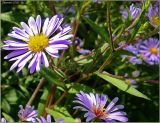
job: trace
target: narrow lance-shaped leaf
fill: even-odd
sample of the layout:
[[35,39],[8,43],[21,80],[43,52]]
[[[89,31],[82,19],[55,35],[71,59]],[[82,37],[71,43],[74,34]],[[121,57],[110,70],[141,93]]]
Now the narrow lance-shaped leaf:
[[99,25],[96,24],[91,20],[90,19],[83,16],[83,18],[91,27],[94,31],[98,34],[106,41],[108,41],[108,34],[104,28],[99,26]]
[[55,119],[64,119],[65,122],[74,122],[75,121],[66,109],[67,108],[61,107],[62,108],[58,107],[55,106],[53,111],[53,109],[46,108],[48,109],[46,109],[48,113],[52,115],[54,118]]
[[106,72],[104,73],[99,73],[98,71],[96,72],[95,73],[95,74],[107,81],[115,86],[121,90],[126,92],[132,95],[143,98],[149,100],[150,100],[147,96],[140,92],[136,89],[131,86],[130,86],[122,80],[115,78],[111,76],[107,73]]
[[13,118],[9,115],[3,112],[2,113],[4,117],[8,122],[13,121]]
[[[1,19],[2,21],[5,21],[10,23],[12,23],[20,27],[20,25],[18,23],[20,21],[20,19],[22,19],[22,16],[17,15],[16,13],[13,13],[13,12],[5,12],[5,13],[1,13]],[[18,16],[18,18],[16,18]],[[19,13],[18,13],[19,14]],[[16,14],[16,15],[15,15]],[[16,15],[17,15],[17,16]],[[20,18],[19,18],[20,17]]]

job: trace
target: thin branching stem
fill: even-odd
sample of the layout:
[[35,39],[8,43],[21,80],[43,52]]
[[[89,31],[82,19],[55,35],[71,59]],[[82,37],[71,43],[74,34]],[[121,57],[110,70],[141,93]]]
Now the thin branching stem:
[[110,42],[112,52],[114,52],[114,46],[112,34],[112,28],[111,19],[110,6],[110,2],[108,2],[107,5],[107,14],[108,20],[107,18],[108,22],[108,28],[110,39],[110,40],[111,44]]
[[[52,108],[53,108],[61,102],[67,94],[69,90],[73,87],[73,85],[71,86],[66,90],[64,91],[60,97],[54,104],[49,107]],[[75,82],[73,83],[78,83],[82,81],[82,80],[87,78],[93,75],[93,73],[88,74],[90,75],[84,75]]]
[[43,85],[45,81],[45,80],[46,79],[42,78],[39,83],[37,87],[33,93],[27,104],[28,106],[32,105],[32,103],[37,95],[40,89]]

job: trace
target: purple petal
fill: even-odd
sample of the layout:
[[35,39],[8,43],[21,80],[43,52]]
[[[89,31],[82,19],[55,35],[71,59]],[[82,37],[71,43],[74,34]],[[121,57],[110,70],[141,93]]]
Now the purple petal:
[[11,53],[4,57],[4,59],[9,59],[16,56],[20,55],[28,51],[29,50],[18,50],[11,52]]
[[96,117],[95,114],[91,113],[93,112],[89,112],[88,111],[87,116],[86,122],[88,122]]
[[71,41],[69,40],[56,40],[54,41],[50,41],[49,43],[50,45],[59,44],[63,44],[67,45],[71,44]]
[[41,16],[39,14],[36,19],[36,22],[39,33],[41,32]]
[[107,108],[107,112],[108,111],[115,105],[118,100],[118,97],[115,97],[110,103],[107,107],[106,110]]
[[33,17],[30,17],[28,21],[28,23],[30,27],[30,28],[36,36],[37,33],[38,35],[38,30],[37,25]]
[[69,34],[62,37],[58,37],[60,38],[54,37],[49,40],[49,41],[62,40],[66,40],[72,38],[74,36],[71,34]]
[[38,54],[37,61],[36,70],[37,72],[40,71],[41,62],[41,58],[42,54],[40,51]]
[[128,118],[123,116],[110,116],[110,115],[107,117],[118,121],[125,122],[129,121],[128,120]]
[[32,31],[26,23],[22,22],[21,21],[21,25],[24,29],[30,36],[34,36]]
[[60,19],[56,17],[58,16],[56,15],[52,17],[48,24],[48,28],[46,32],[46,36],[50,36],[51,34],[51,33],[57,24],[59,20]]
[[117,111],[119,112],[110,113],[110,116],[121,116],[126,115],[126,113],[121,111]]
[[50,47],[46,47],[48,48],[45,48],[45,51],[50,55],[53,57],[59,57],[58,52],[59,51]]
[[79,52],[81,54],[87,54],[91,53],[91,51],[86,49],[78,49],[77,52]]
[[46,18],[44,22],[44,24],[42,30],[43,34],[46,34],[47,28],[48,28],[49,18]]
[[62,17],[61,21],[60,19],[57,24],[55,24],[54,28],[53,28],[51,33],[49,34],[51,35],[59,28],[61,23],[62,23],[63,19]]
[[111,108],[109,112],[113,112],[119,110],[119,109],[123,109],[125,107],[122,105],[118,105],[114,106],[113,108]]
[[31,52],[30,51],[20,56],[13,58],[14,59],[19,59],[11,66],[10,71],[14,69],[16,67],[17,67],[18,64],[22,61],[29,55],[30,55]]
[[51,47],[51,48],[59,50],[68,49],[68,45],[62,44],[56,44],[48,46]]
[[25,41],[29,41],[29,39],[21,35],[17,34],[14,32],[13,33],[9,33],[8,36],[18,39]]
[[46,67],[50,66],[49,65],[48,59],[47,58],[45,54],[45,53],[42,52],[42,62],[45,66]]
[[51,116],[49,115],[47,115],[47,123],[51,123]]
[[29,36],[25,31],[20,29],[21,28],[15,27],[13,27],[13,29],[15,32],[16,33],[24,37],[29,38]]

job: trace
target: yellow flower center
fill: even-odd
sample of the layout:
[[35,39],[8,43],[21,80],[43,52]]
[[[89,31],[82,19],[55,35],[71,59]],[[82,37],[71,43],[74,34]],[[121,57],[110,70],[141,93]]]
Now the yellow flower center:
[[30,39],[28,43],[29,48],[28,46],[28,48],[30,51],[37,52],[41,51],[46,47],[48,46],[48,39],[45,35],[41,34],[37,34],[39,35],[32,36],[28,39]]
[[152,54],[157,54],[158,53],[158,49],[154,47],[152,47],[151,46],[150,51]]
[[152,19],[154,25],[160,26],[160,20],[158,16],[153,16]]
[[92,112],[97,116],[95,117],[102,119],[100,118],[104,118],[108,116],[108,114],[105,108],[104,107],[104,106],[95,107],[97,106],[95,105],[93,105],[92,110]]

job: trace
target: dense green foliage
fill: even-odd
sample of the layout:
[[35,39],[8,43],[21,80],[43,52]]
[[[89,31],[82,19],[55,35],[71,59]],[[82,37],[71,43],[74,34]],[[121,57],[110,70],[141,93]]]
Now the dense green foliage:
[[[32,103],[38,111],[39,115],[45,115],[46,110],[55,118],[63,118],[67,121],[74,121],[75,118],[79,118],[83,121],[85,121],[84,114],[80,111],[75,112],[73,108],[76,104],[73,103],[76,94],[81,90],[85,92],[102,93],[107,94],[111,100],[115,97],[119,97],[119,103],[125,106],[125,112],[126,112],[130,122],[136,121],[137,122],[159,122],[159,85],[158,87],[159,72],[158,65],[139,64],[139,65],[130,63],[126,60],[122,59],[121,55],[134,55],[133,53],[118,48],[121,41],[124,41],[128,43],[134,43],[140,39],[144,40],[150,37],[158,38],[158,30],[153,27],[149,22],[149,20],[146,16],[146,13],[150,4],[148,1],[141,6],[143,11],[133,26],[133,22],[130,18],[126,19],[122,18],[121,11],[122,6],[128,9],[131,4],[137,2],[121,1],[114,1],[110,2],[104,1],[99,3],[90,1],[66,1],[68,0],[60,1],[36,1],[26,0],[28,1],[6,2],[2,1],[1,20],[1,40],[0,45],[4,45],[3,41],[9,39],[7,35],[12,29],[12,27],[17,26],[21,27],[19,22],[23,21],[26,22],[30,16],[36,17],[36,16],[41,14],[42,18],[51,17],[56,14],[63,14],[64,23],[71,25],[73,34],[75,34],[69,49],[64,52],[60,52],[61,55],[59,59],[55,58],[51,59],[50,68],[46,68],[42,66],[41,71],[37,73],[30,74],[27,66],[23,68],[21,72],[12,71],[8,70],[13,63],[3,59],[10,51],[1,50],[1,104],[2,116],[8,119],[12,117],[14,121],[19,121],[17,114],[19,110],[19,105],[26,105],[42,77],[44,77],[45,82]],[[81,54],[76,51],[78,47],[73,44],[77,36],[84,41],[84,49],[93,50],[90,54],[85,55]],[[125,74],[128,74],[128,78],[131,78],[137,81],[137,87],[135,88],[130,84],[125,81]],[[132,73],[137,70],[140,71],[140,75],[134,78]],[[59,102],[56,101],[64,94],[65,94],[64,98]],[[51,104],[47,106],[47,101],[51,98]],[[112,37],[111,35],[109,29],[110,27],[112,31]],[[52,94],[53,98],[47,96]],[[52,105],[56,103],[56,107]],[[132,32],[127,30],[132,29]]]

